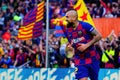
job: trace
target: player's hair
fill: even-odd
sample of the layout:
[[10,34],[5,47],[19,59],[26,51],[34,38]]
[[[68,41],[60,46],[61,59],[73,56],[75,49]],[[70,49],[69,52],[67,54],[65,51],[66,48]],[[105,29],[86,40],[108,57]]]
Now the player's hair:
[[77,10],[76,10],[73,8],[69,8],[66,12],[66,13],[70,11],[75,11],[77,16],[78,19],[78,15]]

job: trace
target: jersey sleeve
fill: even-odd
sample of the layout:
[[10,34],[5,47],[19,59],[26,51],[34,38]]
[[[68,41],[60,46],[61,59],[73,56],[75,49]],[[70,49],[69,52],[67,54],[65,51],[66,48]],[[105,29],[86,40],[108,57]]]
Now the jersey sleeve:
[[82,22],[82,26],[87,32],[91,32],[95,29],[94,28],[91,24],[84,22]]

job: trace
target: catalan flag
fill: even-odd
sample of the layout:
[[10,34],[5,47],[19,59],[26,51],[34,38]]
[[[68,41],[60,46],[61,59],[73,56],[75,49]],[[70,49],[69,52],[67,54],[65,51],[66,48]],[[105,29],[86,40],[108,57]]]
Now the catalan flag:
[[78,14],[78,20],[86,22],[90,24],[95,27],[94,24],[93,20],[92,19],[86,6],[83,0],[78,0],[76,4],[74,5],[73,6],[74,9],[77,10]]
[[18,39],[25,40],[27,40],[33,38],[39,37],[42,33],[42,26],[44,15],[44,1],[42,1],[42,2],[38,4],[35,8],[28,12],[30,13],[26,14],[24,18],[23,19],[23,24],[20,28],[18,34]]

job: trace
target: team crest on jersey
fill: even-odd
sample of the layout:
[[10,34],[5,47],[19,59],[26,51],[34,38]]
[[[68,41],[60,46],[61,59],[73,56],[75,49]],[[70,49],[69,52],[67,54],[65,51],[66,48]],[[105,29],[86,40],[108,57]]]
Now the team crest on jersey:
[[78,35],[81,36],[82,35],[82,31],[78,31]]

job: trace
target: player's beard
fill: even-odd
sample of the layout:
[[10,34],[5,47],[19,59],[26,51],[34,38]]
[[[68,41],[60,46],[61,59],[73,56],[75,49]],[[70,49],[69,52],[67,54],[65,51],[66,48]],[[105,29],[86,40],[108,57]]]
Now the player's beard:
[[75,27],[73,22],[66,21],[68,22],[67,27],[68,28],[74,28]]

